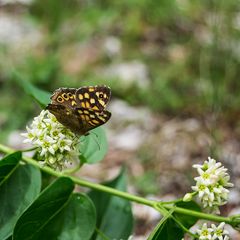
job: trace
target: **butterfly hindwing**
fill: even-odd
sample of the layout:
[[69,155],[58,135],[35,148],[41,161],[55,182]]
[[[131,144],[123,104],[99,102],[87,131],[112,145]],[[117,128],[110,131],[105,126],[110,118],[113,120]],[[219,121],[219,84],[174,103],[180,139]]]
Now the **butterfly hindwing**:
[[79,120],[79,116],[76,114],[74,109],[67,107],[63,105],[57,104],[48,104],[47,108],[46,109],[50,111],[56,118],[61,124],[68,128],[73,132],[79,134],[85,134],[84,131],[80,130],[84,127],[83,126]]
[[81,123],[87,131],[88,131],[102,125],[107,122],[110,118],[111,117],[111,113],[109,111],[105,110],[101,111],[102,112],[91,109],[85,108],[76,108],[75,110],[79,115]]

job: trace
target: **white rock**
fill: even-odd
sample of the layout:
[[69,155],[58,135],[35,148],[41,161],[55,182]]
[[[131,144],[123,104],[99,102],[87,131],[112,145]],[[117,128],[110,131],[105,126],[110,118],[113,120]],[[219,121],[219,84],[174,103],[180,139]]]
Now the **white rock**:
[[113,57],[120,54],[122,45],[120,40],[119,39],[119,38],[112,36],[110,37],[108,37],[105,41],[103,45],[104,50],[106,54],[110,57]]
[[111,122],[110,124],[120,126],[124,125],[127,123],[137,123],[142,125],[146,128],[150,128],[148,127],[151,126],[152,120],[152,115],[148,108],[140,107],[133,107],[128,104],[124,101],[120,100],[112,100],[108,108],[110,112],[111,110],[112,115]]
[[118,78],[126,86],[128,86],[134,83],[135,83],[140,87],[147,87],[149,84],[148,71],[147,67],[144,63],[135,60],[135,61],[119,63],[120,64],[113,64],[109,66],[107,70],[105,70],[105,74],[107,77]]
[[146,137],[146,133],[135,126],[133,125],[129,125],[124,129],[116,133],[117,132],[110,131],[108,132],[109,138],[109,142],[111,142],[111,145],[115,147],[115,148],[124,149],[130,151],[137,150],[143,142],[145,137]]
[[28,48],[36,46],[40,41],[42,36],[42,34],[36,28],[32,23],[21,18],[10,15],[5,14],[1,14],[0,17],[0,43],[3,44],[7,45],[12,48],[21,47]]
[[239,205],[240,203],[240,195],[239,190],[235,189],[230,189],[229,198],[228,202],[231,204],[234,204]]
[[34,0],[0,0],[0,5],[11,4],[17,4],[18,3],[26,5],[30,5],[33,1]]
[[16,147],[23,146],[32,147],[32,145],[28,144],[23,144],[23,140],[25,139],[22,135],[21,137],[21,133],[25,132],[23,131],[14,131],[10,133],[8,137],[8,144],[13,147],[14,147],[18,146]]
[[149,207],[150,206],[142,205],[141,205],[133,203],[132,205],[133,207],[133,213],[137,218],[146,220],[147,222],[158,221],[160,218],[160,213],[154,209]]
[[142,144],[146,139],[150,130],[154,127],[153,118],[151,113],[148,109],[144,108],[138,108],[129,106],[126,102],[119,100],[113,100],[108,108],[112,112],[112,116],[111,120],[108,125],[108,130],[109,141],[113,147],[120,149],[124,149],[130,151],[137,150]]
[[[144,235],[139,236],[133,235],[129,238],[127,239],[130,240],[146,240],[150,234],[152,232],[149,232]],[[116,240],[118,239],[114,239],[112,240]],[[119,239],[122,240],[124,239]]]
[[[34,146],[29,143],[23,143],[23,141],[25,138],[20,134],[24,132],[25,131],[21,131],[17,130],[12,132],[11,132],[8,138],[8,144],[9,146],[14,148],[15,149],[27,149],[34,148],[32,147]],[[24,155],[29,157],[33,157],[35,151],[27,151],[29,152],[25,152]]]

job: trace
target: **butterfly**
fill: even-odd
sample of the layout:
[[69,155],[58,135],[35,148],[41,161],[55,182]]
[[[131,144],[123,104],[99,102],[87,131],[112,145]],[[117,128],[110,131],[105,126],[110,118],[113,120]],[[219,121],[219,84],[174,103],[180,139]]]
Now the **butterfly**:
[[60,88],[54,91],[53,95],[51,97],[51,103],[45,108],[52,113],[61,124],[68,128],[73,132],[78,135],[87,135],[90,130],[95,128],[105,123],[109,120],[111,116],[110,112],[106,110],[106,106],[110,99],[111,95],[111,89],[107,86],[103,85],[101,86],[98,85],[94,86],[86,86],[78,88]]

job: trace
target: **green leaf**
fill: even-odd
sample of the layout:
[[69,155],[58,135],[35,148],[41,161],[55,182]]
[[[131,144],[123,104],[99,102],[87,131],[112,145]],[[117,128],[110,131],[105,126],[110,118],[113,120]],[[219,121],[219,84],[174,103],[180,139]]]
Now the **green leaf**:
[[41,230],[41,239],[77,240],[86,240],[90,239],[95,229],[96,223],[96,212],[95,207],[90,198],[84,194],[76,193],[72,194],[70,199],[65,207]]
[[[160,240],[164,239],[165,240],[169,240],[182,239],[184,235],[184,231],[180,227],[174,220],[175,219],[171,218],[172,214],[184,227],[188,229],[193,225],[195,224],[198,219],[196,217],[190,216],[185,215],[174,212],[173,212],[161,220],[159,223],[152,232],[149,237],[148,240]],[[193,201],[188,202],[184,202],[182,201],[176,204],[177,207],[185,208],[191,210],[197,211],[201,212],[201,209],[198,204]]]
[[25,92],[26,93],[34,98],[39,104],[42,108],[45,108],[50,101],[51,94],[50,93],[40,89],[34,86],[31,82],[24,79],[23,78],[18,72],[14,72],[14,78],[18,84],[22,87]]
[[[181,214],[175,212],[173,215],[174,215],[174,217],[178,219],[185,227],[189,229],[192,226],[196,223],[198,219],[197,217]],[[178,207],[184,208],[190,210],[201,212],[201,209],[199,205],[195,202],[194,201],[186,202],[180,201],[182,202],[179,202],[175,205]]]
[[92,164],[90,163],[95,163],[102,160],[107,152],[107,141],[106,137],[105,132],[101,126],[90,131],[89,135],[81,137],[80,152],[81,153],[80,157],[80,161]]
[[13,239],[17,240],[28,239],[41,239],[42,229],[50,222],[52,218],[56,216],[63,208],[67,204],[72,192],[74,188],[74,184],[70,178],[64,177],[59,178],[45,189],[40,195],[22,215],[19,219],[14,229]]
[[21,159],[21,152],[16,152],[12,154],[10,154],[6,156],[2,159],[1,158],[0,165],[0,186],[10,177],[11,173],[16,169],[18,165],[17,165]]
[[34,200],[40,192],[41,184],[41,175],[39,169],[36,168],[30,165],[19,165],[18,163],[21,158],[21,152],[17,152],[7,156],[0,161],[0,173],[1,177],[0,186],[0,201],[1,205],[0,212],[0,239],[6,239],[12,234],[14,226],[20,216],[25,210]]
[[148,238],[148,240],[179,240],[183,238],[184,234],[183,230],[179,227],[171,217],[167,217],[169,218],[164,219],[164,221],[160,221],[159,223],[153,231]]
[[[127,239],[132,232],[133,226],[133,219],[130,202],[124,199],[101,192],[93,190],[93,191],[89,192],[89,196],[93,201],[96,207],[97,213],[97,227],[99,232],[106,236],[110,239]],[[126,176],[123,170],[115,179],[110,182],[104,183],[104,185],[124,191],[126,191]],[[92,239],[102,240],[102,237],[96,232]]]
[[26,93],[27,93],[35,99],[39,104],[42,108],[45,108],[50,102],[51,93],[47,92],[36,87],[30,83],[26,81],[25,80],[25,84],[23,86]]

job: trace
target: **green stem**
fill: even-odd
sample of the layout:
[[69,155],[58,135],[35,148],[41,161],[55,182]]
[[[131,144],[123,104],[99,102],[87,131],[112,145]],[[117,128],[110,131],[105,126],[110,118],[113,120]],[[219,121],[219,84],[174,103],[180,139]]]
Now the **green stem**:
[[[93,189],[111,194],[132,201],[153,207],[155,203],[155,201],[146,199],[144,198],[133,195],[126,192],[120,191],[100,184],[94,183],[72,176],[70,176],[61,172],[56,171],[51,168],[47,166],[43,166],[37,161],[29,157],[23,155],[22,159],[26,162],[38,168],[47,173],[56,177],[61,177],[65,176],[70,178],[73,182],[79,185]],[[15,150],[7,147],[1,144],[0,145],[0,151],[4,152],[9,154],[15,152]]]
[[38,147],[32,147],[32,148],[21,150],[18,151],[24,152],[28,152],[36,150]]
[[133,195],[126,192],[120,191],[113,188],[107,187],[103,185],[95,183],[90,182],[85,180],[59,172],[58,172],[54,170],[49,167],[45,166],[41,166],[38,162],[31,158],[24,156],[22,157],[24,161],[35,166],[39,168],[43,171],[51,175],[58,177],[66,176],[70,178],[73,182],[79,185],[93,189],[111,194],[120,197],[142,204],[150,206],[153,206],[155,202],[155,201],[148,200],[144,198]]
[[[163,215],[165,215],[165,211],[162,211],[162,207],[170,211],[173,210],[177,213],[185,215],[192,216],[202,219],[218,222],[225,222],[233,225],[233,220],[229,217],[224,217],[216,215],[208,214],[190,210],[184,208],[176,207],[173,205],[167,205],[165,201],[165,203],[158,202],[153,200],[150,200],[121,191],[100,184],[94,183],[65,174],[54,170],[47,166],[43,166],[38,162],[32,158],[24,156],[21,158],[26,162],[38,168],[47,173],[56,177],[61,177],[65,176],[68,177],[76,184],[93,189],[107,193],[141,204],[147,205],[154,208],[158,211]],[[1,144],[0,145],[0,151],[9,154],[13,153],[15,150]],[[235,222],[236,224],[236,219]],[[240,224],[240,219],[239,222]]]
[[[208,220],[210,221],[221,222],[225,222],[231,224],[232,222],[232,221],[231,217],[224,217],[216,215],[204,213],[187,209],[178,207],[175,207],[175,212],[180,213],[178,214],[188,215],[202,219]],[[169,206],[165,205],[164,207],[169,210],[173,208],[173,206]]]

